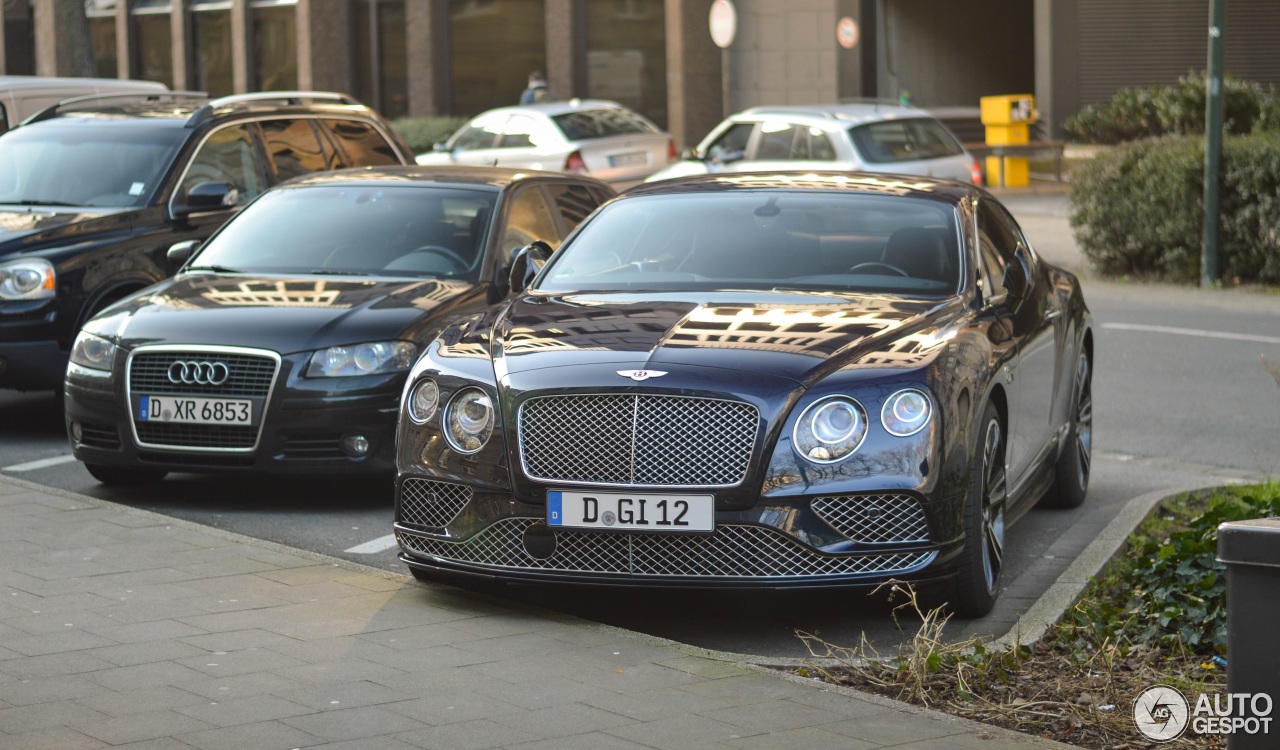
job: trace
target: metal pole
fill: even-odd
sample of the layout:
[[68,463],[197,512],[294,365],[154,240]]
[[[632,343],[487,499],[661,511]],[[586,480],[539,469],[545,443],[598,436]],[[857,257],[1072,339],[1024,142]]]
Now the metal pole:
[[1219,244],[1220,206],[1220,173],[1223,132],[1223,85],[1225,0],[1210,0],[1210,15],[1206,110],[1204,189],[1204,212],[1201,266],[1201,286],[1211,286],[1220,279]]

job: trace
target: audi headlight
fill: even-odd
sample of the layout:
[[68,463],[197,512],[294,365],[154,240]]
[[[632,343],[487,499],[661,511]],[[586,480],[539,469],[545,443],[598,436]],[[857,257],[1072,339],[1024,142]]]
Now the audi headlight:
[[81,367],[110,372],[116,349],[115,344],[103,338],[81,330],[77,336],[73,344],[70,355],[71,362]]
[[858,449],[867,432],[867,419],[863,407],[855,400],[841,396],[830,396],[811,404],[800,416],[793,431],[793,440],[797,451],[809,461],[822,464],[832,463],[844,459]]
[[452,448],[460,453],[471,454],[481,450],[487,443],[492,434],[495,420],[495,414],[491,399],[481,390],[474,388],[467,388],[458,392],[450,402],[444,411],[445,435]]
[[53,265],[40,257],[0,263],[0,300],[22,300],[50,298],[55,296],[56,276]]
[[410,419],[419,424],[427,422],[436,412],[439,402],[439,388],[435,381],[428,378],[417,382],[411,391],[407,400],[407,409]]
[[390,341],[333,347],[315,352],[306,371],[306,377],[337,377],[382,374],[409,370],[416,359],[417,347],[412,343],[400,341]]
[[904,389],[895,393],[886,400],[881,411],[882,423],[886,430],[895,436],[904,437],[917,433],[927,425],[932,415],[932,406],[929,397],[918,389]]

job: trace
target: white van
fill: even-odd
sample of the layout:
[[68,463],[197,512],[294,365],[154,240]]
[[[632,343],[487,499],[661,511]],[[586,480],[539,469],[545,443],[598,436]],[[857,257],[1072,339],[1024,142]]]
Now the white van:
[[32,115],[54,104],[75,97],[99,94],[132,93],[155,93],[169,90],[164,84],[150,81],[94,78],[26,76],[0,76],[0,133],[10,129]]

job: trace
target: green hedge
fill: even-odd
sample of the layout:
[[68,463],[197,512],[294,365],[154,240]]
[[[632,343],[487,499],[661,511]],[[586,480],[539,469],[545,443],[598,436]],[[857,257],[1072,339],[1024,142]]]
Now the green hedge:
[[394,120],[392,124],[408,144],[415,154],[431,151],[435,143],[445,141],[471,118],[463,117],[405,117]]
[[[1065,121],[1064,129],[1076,139],[1087,143],[1110,144],[1169,134],[1203,134],[1205,126],[1206,94],[1205,74],[1184,75],[1175,85],[1120,89],[1109,101],[1099,105],[1089,105]],[[1227,133],[1247,134],[1257,130],[1280,130],[1280,98],[1274,88],[1229,77],[1224,78],[1224,128]]]
[[[1087,259],[1103,274],[1187,282],[1198,281],[1203,220],[1204,139],[1172,136],[1127,144],[1101,154],[1077,167],[1071,175],[1071,225]],[[1222,170],[1220,257],[1222,277],[1229,282],[1280,284],[1280,133],[1268,132],[1224,138]]]

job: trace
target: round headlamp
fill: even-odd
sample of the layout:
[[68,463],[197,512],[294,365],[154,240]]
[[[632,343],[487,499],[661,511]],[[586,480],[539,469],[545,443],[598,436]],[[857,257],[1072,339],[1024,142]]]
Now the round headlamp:
[[435,381],[428,378],[420,381],[414,385],[407,400],[407,409],[410,419],[418,423],[424,423],[434,416],[439,404],[439,388]]
[[470,454],[477,452],[485,446],[492,434],[495,421],[495,414],[492,402],[488,395],[476,388],[467,388],[458,392],[445,409],[444,417],[446,438],[453,449],[461,453]]
[[857,401],[843,396],[831,396],[813,403],[802,413],[793,430],[793,441],[796,449],[806,460],[821,464],[832,463],[843,459],[858,449],[867,432],[867,419],[864,409]]
[[905,437],[917,433],[927,425],[932,415],[932,406],[929,397],[918,389],[904,389],[895,393],[886,400],[881,411],[882,423],[885,429],[894,436]]

